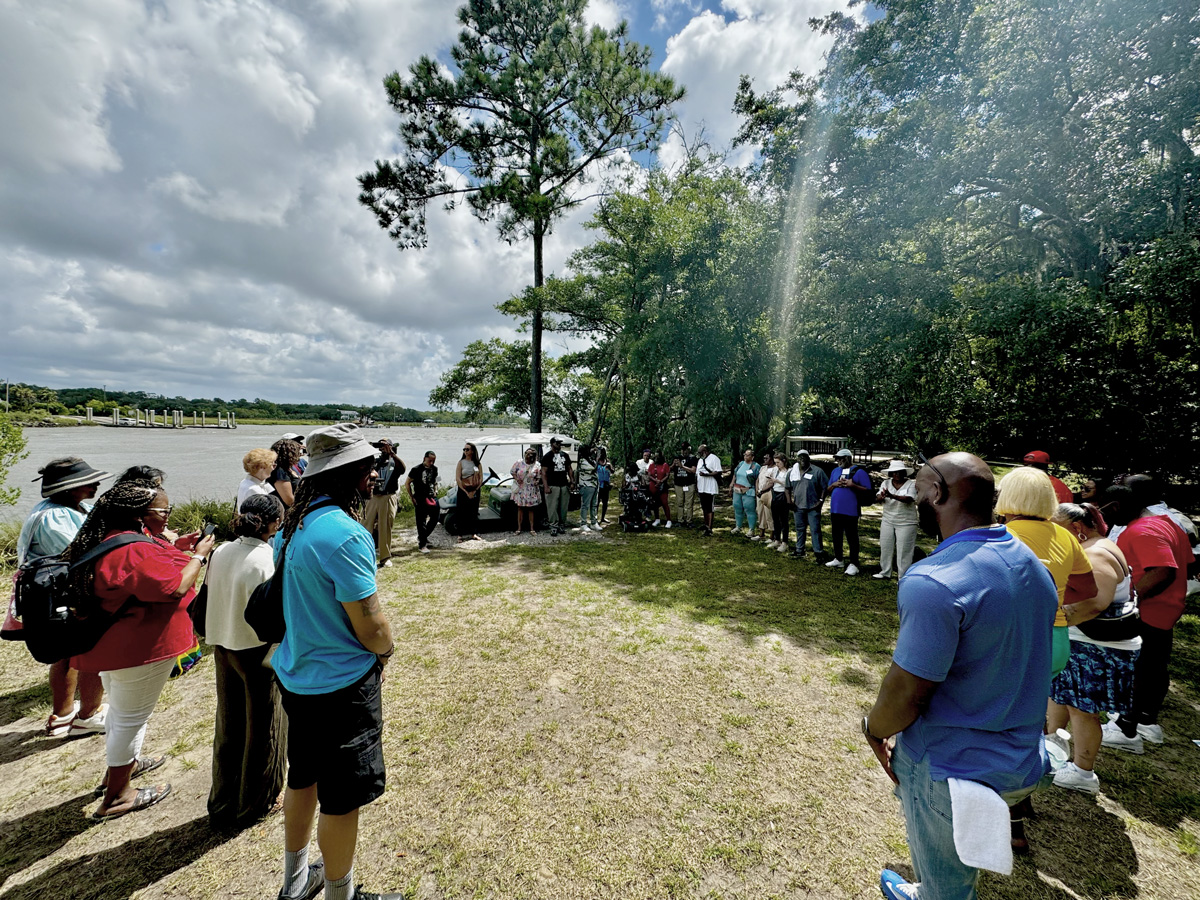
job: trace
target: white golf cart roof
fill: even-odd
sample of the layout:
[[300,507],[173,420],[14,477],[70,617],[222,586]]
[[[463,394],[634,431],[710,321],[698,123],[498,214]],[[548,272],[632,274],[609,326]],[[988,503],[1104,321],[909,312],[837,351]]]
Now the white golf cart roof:
[[560,434],[546,433],[497,433],[489,435],[484,435],[470,439],[470,442],[482,447],[509,445],[513,446],[536,445],[543,445],[548,447],[551,437],[556,437],[561,440],[565,448],[574,448],[579,443],[572,438]]

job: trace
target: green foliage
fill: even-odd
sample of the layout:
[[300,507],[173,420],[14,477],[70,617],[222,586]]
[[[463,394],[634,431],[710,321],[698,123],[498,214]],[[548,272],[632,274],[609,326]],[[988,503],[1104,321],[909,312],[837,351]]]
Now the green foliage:
[[[451,68],[426,55],[411,66],[408,79],[395,72],[384,78],[389,101],[400,117],[399,134],[406,151],[403,161],[376,161],[375,171],[360,175],[361,199],[401,249],[425,244],[425,209],[430,201],[444,201],[449,209],[462,199],[481,220],[495,220],[503,240],[533,239],[535,288],[543,286],[542,245],[555,219],[578,202],[596,164],[620,151],[636,153],[656,148],[672,103],[683,96],[670,77],[650,71],[650,49],[629,40],[625,22],[610,32],[584,23],[585,0],[471,0],[457,12],[463,28],[449,52]],[[542,414],[541,311],[535,308],[532,314],[530,427],[540,431]]]
[[0,507],[15,504],[20,495],[20,489],[16,487],[5,487],[5,479],[8,473],[17,462],[27,456],[25,439],[20,428],[11,422],[8,416],[0,414]]
[[210,523],[217,526],[216,535],[219,541],[233,540],[235,536],[232,525],[235,514],[235,498],[231,496],[227,499],[205,498],[193,499],[175,505],[172,512],[170,523],[171,528],[180,534],[188,534],[202,529],[205,524]]

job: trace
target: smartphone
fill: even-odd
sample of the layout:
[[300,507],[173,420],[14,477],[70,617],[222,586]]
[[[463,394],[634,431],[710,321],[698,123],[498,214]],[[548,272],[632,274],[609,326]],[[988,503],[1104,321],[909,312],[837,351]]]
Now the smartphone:
[[205,538],[214,534],[217,526],[212,523],[206,523],[202,530],[201,539]]

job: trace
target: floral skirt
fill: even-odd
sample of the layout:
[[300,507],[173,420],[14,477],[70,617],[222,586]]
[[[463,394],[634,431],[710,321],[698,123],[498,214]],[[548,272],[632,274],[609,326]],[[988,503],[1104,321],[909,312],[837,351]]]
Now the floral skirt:
[[1134,664],[1140,651],[1111,649],[1080,641],[1071,641],[1069,658],[1065,669],[1052,680],[1051,699],[1056,703],[1090,713],[1098,713],[1104,711],[1130,712],[1132,703]]

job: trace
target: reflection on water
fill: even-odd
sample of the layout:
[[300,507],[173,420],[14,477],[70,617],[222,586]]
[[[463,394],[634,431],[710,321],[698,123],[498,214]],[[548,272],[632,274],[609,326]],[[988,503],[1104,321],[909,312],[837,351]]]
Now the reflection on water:
[[[40,482],[31,483],[40,467],[54,457],[78,455],[95,467],[116,474],[135,464],[152,465],[166,471],[166,486],[173,502],[204,497],[232,499],[243,476],[241,458],[249,449],[269,446],[287,431],[312,431],[311,427],[239,425],[237,429],[159,429],[96,427],[32,428],[23,429],[29,455],[11,470],[5,483],[22,491],[16,506],[0,509],[0,519],[23,518],[40,498]],[[463,442],[480,434],[473,429],[405,427],[371,428],[363,432],[370,440],[393,439],[399,456],[409,466],[419,464],[426,450],[436,452],[441,482],[452,483],[456,462],[461,458]],[[497,446],[484,454],[483,461],[504,477],[517,457],[517,447]],[[502,429],[488,428],[493,434]]]

